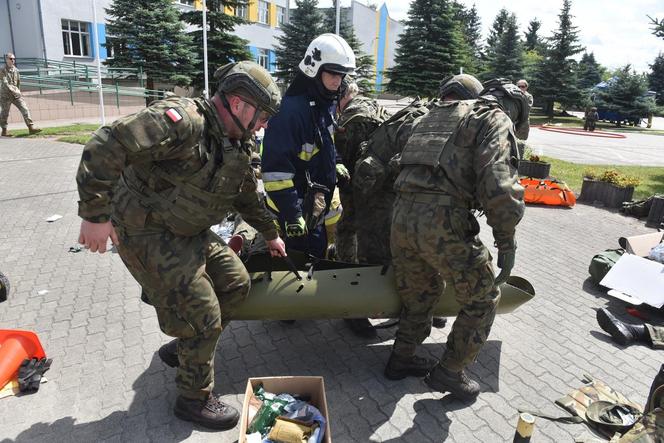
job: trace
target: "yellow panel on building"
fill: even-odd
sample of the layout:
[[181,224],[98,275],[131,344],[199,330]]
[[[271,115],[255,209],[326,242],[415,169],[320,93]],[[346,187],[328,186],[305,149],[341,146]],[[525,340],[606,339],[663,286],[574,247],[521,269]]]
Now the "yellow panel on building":
[[276,4],[271,2],[270,4],[269,2],[269,23],[270,27],[274,27],[273,28],[277,26],[277,6]]
[[194,2],[194,6],[196,10],[202,10],[202,0],[195,0]]
[[258,6],[257,1],[251,1],[248,6],[248,20],[252,22],[257,22],[258,20]]

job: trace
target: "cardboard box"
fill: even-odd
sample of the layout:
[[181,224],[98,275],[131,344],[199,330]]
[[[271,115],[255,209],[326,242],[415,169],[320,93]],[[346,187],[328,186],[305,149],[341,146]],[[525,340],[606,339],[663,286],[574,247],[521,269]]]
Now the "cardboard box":
[[653,233],[629,237],[620,237],[619,242],[620,246],[625,249],[627,253],[643,257],[647,257],[649,254],[651,249],[664,240],[664,232],[655,232]]
[[253,394],[255,388],[262,383],[265,390],[275,394],[286,393],[311,397],[309,403],[318,408],[327,421],[323,443],[331,443],[330,425],[323,377],[311,376],[280,376],[278,377],[263,377],[249,378],[247,384],[241,413],[240,428],[238,443],[246,443],[246,430],[248,426],[248,416],[249,400]]

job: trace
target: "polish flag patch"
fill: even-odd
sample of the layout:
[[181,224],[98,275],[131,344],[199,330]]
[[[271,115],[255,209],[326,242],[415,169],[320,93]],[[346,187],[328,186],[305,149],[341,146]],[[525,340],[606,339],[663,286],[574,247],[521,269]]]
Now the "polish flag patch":
[[182,120],[182,116],[176,109],[172,108],[171,108],[166,111],[166,114],[172,121],[176,123]]

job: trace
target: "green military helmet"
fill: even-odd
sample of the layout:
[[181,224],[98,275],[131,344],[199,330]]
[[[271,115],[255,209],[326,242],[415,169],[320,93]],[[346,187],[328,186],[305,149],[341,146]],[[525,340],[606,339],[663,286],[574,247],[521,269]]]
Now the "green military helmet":
[[474,99],[478,97],[483,88],[482,84],[478,79],[471,75],[465,74],[456,74],[458,75],[449,76],[440,82],[439,97],[442,98],[452,93],[457,95],[462,99]]
[[611,432],[625,432],[630,428],[638,421],[642,414],[639,410],[627,404],[615,403],[608,401],[594,401],[588,407],[586,411],[586,417],[592,423]]
[[237,94],[255,103],[258,107],[272,115],[277,114],[281,99],[281,94],[277,85],[268,71],[256,63],[251,61],[242,61],[240,62],[227,64],[217,69],[214,75],[214,79],[218,81],[217,88],[217,92],[221,94]]
[[[484,83],[484,89],[479,93],[484,98],[498,102],[514,124],[516,134],[519,138],[526,139],[528,132],[530,106],[527,96],[515,85],[510,80],[503,78],[496,78],[488,81]],[[520,134],[525,134],[525,137],[519,137]]]

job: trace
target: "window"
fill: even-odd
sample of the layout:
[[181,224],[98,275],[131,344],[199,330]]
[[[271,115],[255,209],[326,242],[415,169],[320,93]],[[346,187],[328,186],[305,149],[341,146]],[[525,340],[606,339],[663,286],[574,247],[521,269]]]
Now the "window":
[[235,9],[235,15],[246,20],[248,19],[248,8],[246,2],[245,4],[236,6]]
[[256,62],[261,66],[267,70],[270,71],[269,60],[269,52],[267,49],[263,49],[259,48]]
[[68,56],[76,56],[89,57],[91,53],[90,50],[90,37],[89,24],[84,22],[62,19],[62,36],[63,40],[64,54]]
[[106,50],[107,56],[106,58],[109,59],[113,58],[116,52],[118,44],[113,41],[113,37],[108,35],[106,37],[106,41],[104,45],[104,46]]
[[277,23],[277,27],[281,27],[282,25],[286,23],[286,8],[284,7],[278,6],[276,7]]
[[194,0],[175,0],[175,2],[183,5],[190,6],[194,6]]
[[269,24],[269,5],[268,1],[258,0],[258,22],[261,23],[265,24]]

